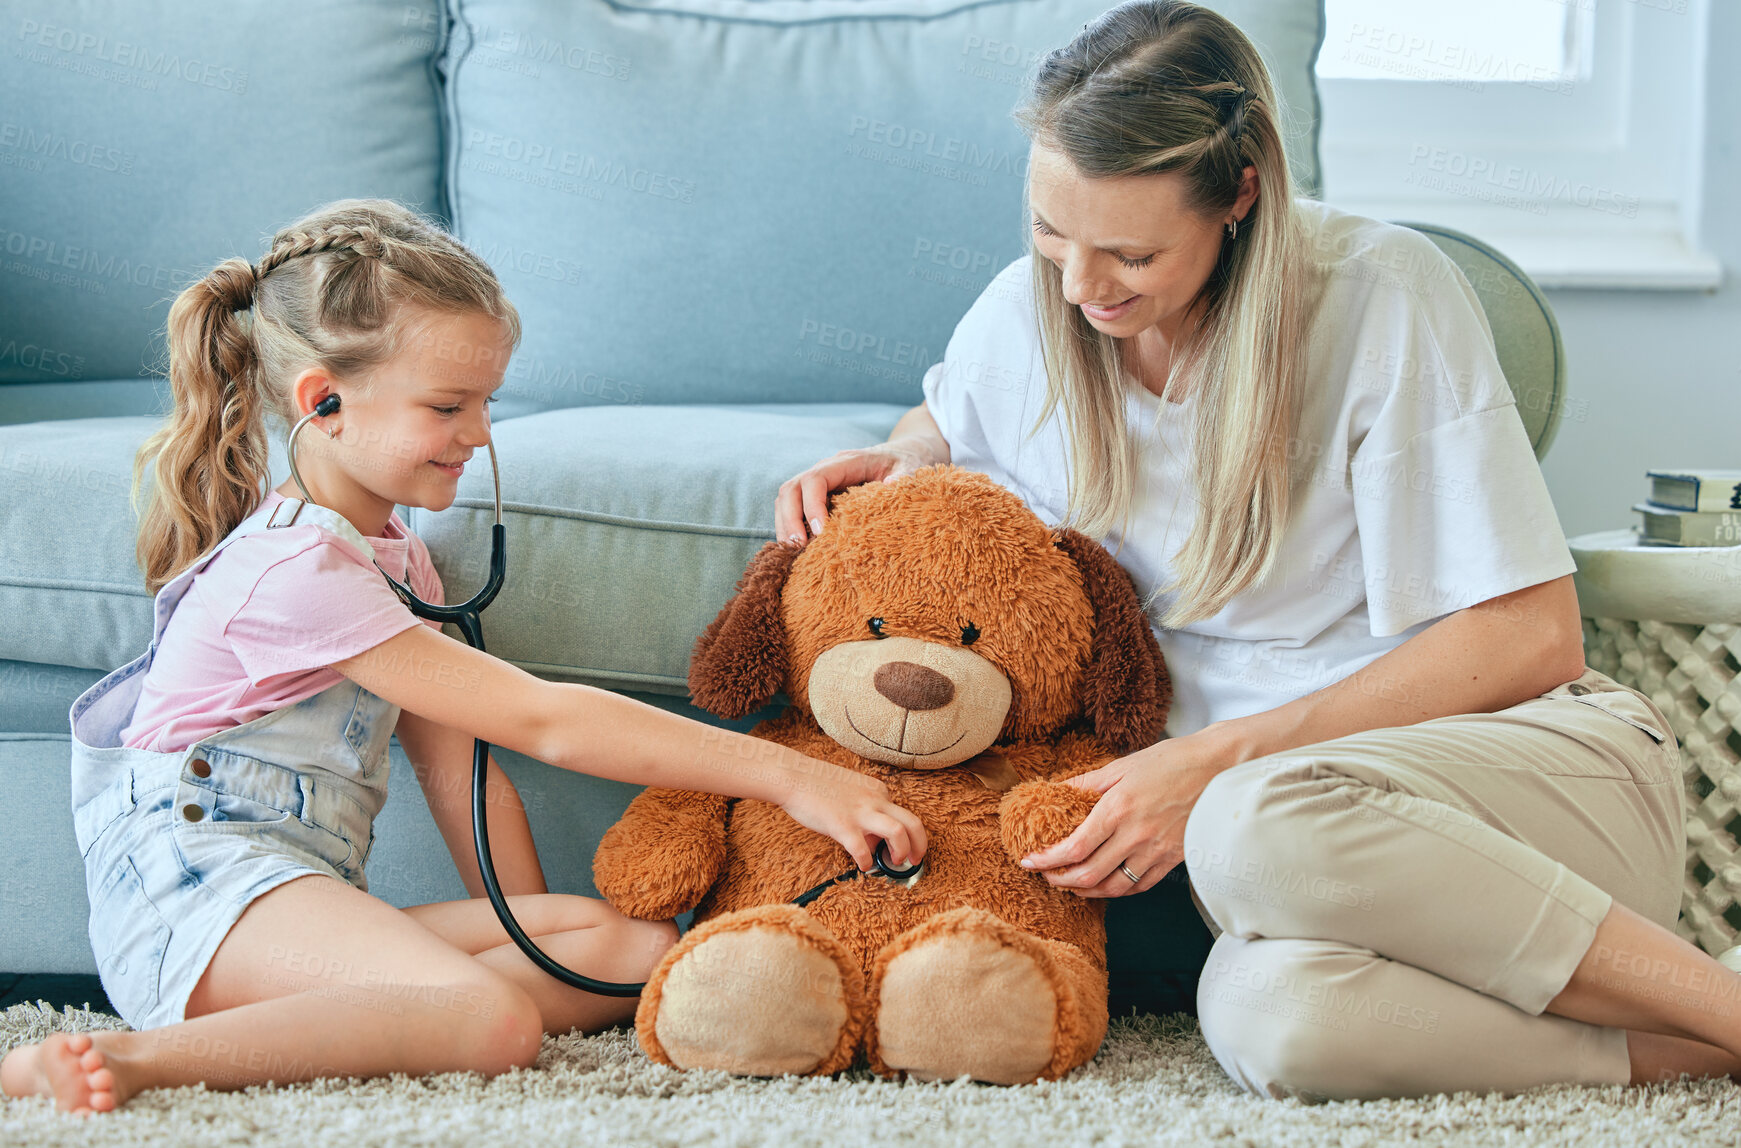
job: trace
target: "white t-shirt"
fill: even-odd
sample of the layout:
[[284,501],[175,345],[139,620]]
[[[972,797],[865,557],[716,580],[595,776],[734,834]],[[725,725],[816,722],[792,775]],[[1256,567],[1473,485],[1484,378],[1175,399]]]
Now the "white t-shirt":
[[[1328,278],[1308,331],[1306,392],[1295,454],[1311,476],[1300,484],[1277,567],[1266,581],[1246,588],[1219,615],[1175,630],[1154,628],[1176,691],[1166,732],[1181,737],[1216,722],[1262,712],[1341,680],[1448,613],[1570,573],[1576,568],[1493,347],[1491,331],[1475,293],[1455,264],[1420,233],[1302,199],[1297,202]],[[1049,526],[1063,521],[1068,461],[1060,411],[1026,439],[1044,400],[1046,376],[1032,299],[1028,256],[1003,269],[959,323],[940,362],[923,376],[924,398],[958,465],[987,474],[1017,494]],[[1164,401],[1129,379],[1128,421],[1139,442],[1141,479],[1132,499],[1129,531],[1102,539],[1145,597],[1172,578],[1169,564],[1193,526],[1197,502],[1190,467],[1196,394],[1177,404]],[[1151,622],[1174,598],[1170,593],[1154,601]]]

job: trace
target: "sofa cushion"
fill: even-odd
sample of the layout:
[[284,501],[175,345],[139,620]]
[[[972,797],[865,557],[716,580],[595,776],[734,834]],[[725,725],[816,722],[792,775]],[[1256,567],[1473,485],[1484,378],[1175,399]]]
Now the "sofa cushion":
[[[864,400],[916,403],[923,371],[940,357],[955,324],[996,272],[1026,250],[1021,208],[1028,145],[1011,116],[1031,66],[1110,5],[1098,0],[457,0],[447,51],[448,187],[457,232],[495,266],[525,318],[526,339],[510,367],[498,414],[585,405]],[[1284,101],[1293,172],[1309,194],[1317,191],[1316,98],[1312,69],[1321,35],[1321,4],[1297,0],[1211,0],[1263,50]]]
[[440,118],[434,59],[447,25],[440,4],[361,4],[345,0],[234,0],[221,6],[125,0],[20,0],[7,5],[0,84],[0,154],[7,205],[0,223],[0,382],[45,382],[137,376],[159,365],[167,307],[179,290],[226,256],[258,258],[272,232],[325,201],[348,196],[388,196],[439,214]]
[[6,660],[0,660],[0,730],[15,733],[41,733],[63,735],[70,733],[69,712],[74,700],[104,675],[102,670]]
[[[694,640],[728,597],[753,553],[772,536],[772,502],[780,482],[834,451],[884,440],[904,408],[874,404],[801,404],[792,406],[576,408],[508,420],[493,427],[502,478],[509,567],[506,586],[482,618],[489,651],[540,675],[686,695],[687,660]],[[143,653],[151,637],[150,602],[134,554],[136,519],[128,505],[132,458],[157,419],[117,417],[0,426],[0,615],[15,621],[0,631],[0,660],[110,670]],[[410,509],[407,522],[427,541],[451,602],[470,596],[485,578],[493,509],[486,452],[475,456],[462,479],[456,504],[439,514]],[[272,472],[276,483],[289,475],[280,438],[273,436]]]
[[14,622],[0,630],[0,659],[109,671],[144,651],[151,639],[151,605],[134,552],[137,519],[128,507],[132,460],[141,442],[161,423],[158,419],[136,416],[76,419],[0,426],[0,615]]
[[50,383],[18,383],[0,384],[0,425],[44,421],[129,415],[145,415],[161,418],[174,409],[172,392],[166,374],[148,377],[113,380],[85,380]]

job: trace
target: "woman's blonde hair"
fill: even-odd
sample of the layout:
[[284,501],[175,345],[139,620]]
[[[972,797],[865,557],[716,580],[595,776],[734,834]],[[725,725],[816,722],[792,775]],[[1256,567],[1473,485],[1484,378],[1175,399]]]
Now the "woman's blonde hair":
[[[1030,95],[1015,116],[1030,140],[1062,153],[1088,179],[1177,172],[1184,181],[1186,206],[1207,219],[1227,212],[1237,199],[1245,166],[1255,166],[1260,196],[1223,247],[1201,295],[1202,319],[1178,334],[1165,385],[1168,396],[1187,386],[1197,400],[1193,465],[1200,505],[1194,527],[1173,561],[1174,581],[1150,594],[1180,591],[1159,624],[1171,627],[1214,616],[1240,591],[1269,574],[1288,520],[1291,484],[1289,446],[1296,432],[1303,385],[1303,342],[1311,288],[1272,82],[1254,46],[1232,22],[1205,8],[1176,0],[1132,0],[1106,11],[1071,42],[1042,59]],[[1047,376],[1045,404],[1035,428],[1061,406],[1070,459],[1068,517],[1083,532],[1098,538],[1126,522],[1140,466],[1125,415],[1127,361],[1116,338],[1099,331],[1064,297],[1060,267],[1031,249],[1032,277]]]
[[385,199],[348,199],[327,204],[278,232],[257,266],[239,258],[227,259],[176,297],[168,316],[168,373],[175,406],[167,422],[143,443],[134,461],[131,500],[136,512],[143,468],[155,457],[154,486],[140,524],[136,554],[151,594],[229,533],[264,501],[270,480],[267,417],[273,416],[286,428],[299,417],[288,385],[298,372],[314,365],[355,386],[367,386],[372,369],[393,358],[431,313],[482,313],[499,320],[509,349],[520,341],[519,317],[488,264],[444,231],[400,204]]

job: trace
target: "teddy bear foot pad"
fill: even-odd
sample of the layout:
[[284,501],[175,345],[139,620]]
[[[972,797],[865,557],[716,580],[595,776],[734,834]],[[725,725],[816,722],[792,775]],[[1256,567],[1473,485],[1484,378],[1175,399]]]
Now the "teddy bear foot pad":
[[1016,1084],[1057,1078],[1092,1057],[1106,1029],[1105,977],[1073,947],[1035,937],[984,911],[966,908],[944,913],[891,942],[879,958],[870,994],[876,1006],[875,1037],[877,1068],[925,1081],[966,1076],[989,1083]]
[[747,1076],[838,1072],[849,1065],[862,1028],[863,1002],[862,974],[836,939],[801,909],[790,906],[769,906],[726,914],[689,931],[655,968],[637,1011],[637,1033],[650,1058],[683,1069],[720,1069]]

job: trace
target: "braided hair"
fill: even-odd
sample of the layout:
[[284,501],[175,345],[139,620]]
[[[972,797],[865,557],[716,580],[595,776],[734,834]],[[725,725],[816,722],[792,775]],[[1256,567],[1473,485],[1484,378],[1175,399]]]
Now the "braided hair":
[[354,386],[366,388],[371,370],[397,355],[418,324],[410,321],[420,311],[487,314],[500,321],[507,346],[518,345],[519,317],[488,264],[446,232],[393,200],[350,198],[328,204],[278,232],[258,263],[228,258],[179,294],[168,317],[168,372],[175,410],[141,447],[134,462],[132,497],[137,510],[142,477],[149,463],[156,481],[140,524],[136,553],[150,594],[212,547],[262,503],[270,480],[267,420],[291,424],[298,416],[289,384],[299,371],[314,365]]

